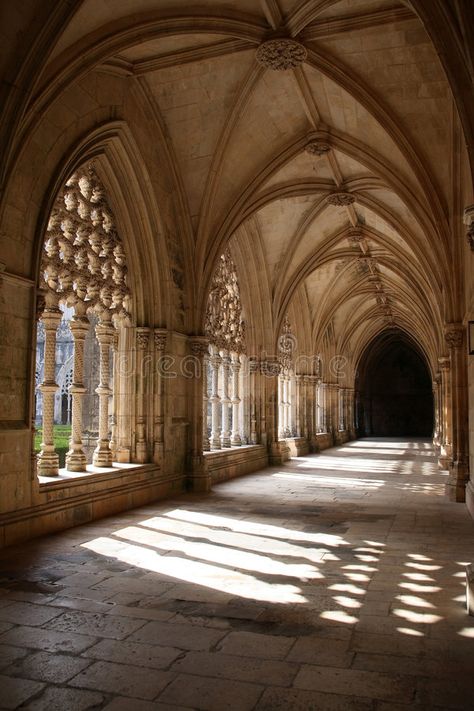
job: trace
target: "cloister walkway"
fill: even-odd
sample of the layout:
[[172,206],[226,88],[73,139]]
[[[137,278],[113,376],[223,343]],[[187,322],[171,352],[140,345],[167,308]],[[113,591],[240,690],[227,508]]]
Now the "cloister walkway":
[[399,711],[403,709],[472,709],[474,694],[474,620],[464,612],[464,566],[474,560],[474,525],[463,505],[449,503],[444,497],[445,474],[438,471],[432,447],[424,440],[363,439],[219,485],[207,496],[186,495],[3,551],[0,556],[0,707],[73,711],[88,709],[144,711],[174,709],[245,710]]

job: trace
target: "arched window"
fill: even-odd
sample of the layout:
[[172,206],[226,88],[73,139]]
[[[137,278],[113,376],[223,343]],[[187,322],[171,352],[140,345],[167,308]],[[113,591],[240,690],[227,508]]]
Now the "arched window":
[[124,251],[115,227],[113,214],[107,203],[104,189],[91,164],[79,169],[68,179],[56,198],[49,220],[41,257],[40,280],[41,309],[37,335],[37,368],[41,381],[37,388],[37,419],[41,416],[42,438],[38,460],[38,474],[45,476],[58,475],[59,459],[55,444],[55,427],[70,427],[69,447],[65,458],[66,470],[83,472],[91,462],[98,467],[110,466],[113,460],[113,452],[110,445],[109,402],[113,389],[111,374],[111,348],[117,341],[117,330],[129,321],[130,299]]
[[283,325],[278,344],[280,370],[278,386],[279,392],[279,437],[283,439],[295,436],[296,432],[295,425],[296,419],[295,406],[296,402],[295,391],[296,387],[294,365],[294,355],[296,344],[296,340],[291,328],[291,326],[288,316],[286,316]]
[[205,333],[209,341],[209,353],[204,360],[206,383],[204,390],[204,450],[208,451],[240,446],[250,441],[250,418],[246,412],[248,380],[244,325],[238,280],[235,266],[229,250],[220,256],[214,275],[208,299],[205,324]]

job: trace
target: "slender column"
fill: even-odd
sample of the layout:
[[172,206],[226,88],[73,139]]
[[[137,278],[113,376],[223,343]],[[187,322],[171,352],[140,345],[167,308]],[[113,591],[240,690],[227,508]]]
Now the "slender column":
[[203,354],[203,367],[202,376],[203,398],[203,430],[202,434],[203,440],[203,451],[210,451],[210,441],[208,431],[208,405],[209,401],[208,392],[208,369],[210,356],[208,347]]
[[232,353],[231,358],[232,395],[232,423],[231,446],[241,446],[242,442],[239,429],[239,425],[240,405],[241,401],[240,394],[240,376],[241,364],[237,353]]
[[284,437],[291,437],[292,433],[290,427],[290,408],[291,404],[290,397],[290,375],[285,375],[283,379],[283,423],[284,421],[283,431]]
[[[306,428],[305,415],[305,398],[304,387],[305,387],[302,375],[295,375],[296,394],[295,421],[293,430],[294,429],[296,437],[300,437],[304,436],[305,426]],[[290,387],[291,389],[291,382]]]
[[117,371],[117,363],[118,343],[119,339],[117,330],[114,334],[112,346],[112,360],[113,386],[110,401],[110,428],[111,436],[109,445],[112,456],[112,461],[117,461],[117,403],[118,397],[119,379]]
[[348,423],[347,428],[349,432],[350,439],[352,440],[356,439],[356,430],[355,407],[355,392],[354,388],[350,388],[347,392],[348,392]]
[[270,464],[279,464],[289,458],[289,450],[287,444],[283,441],[279,439],[278,416],[278,384],[281,365],[276,359],[268,359],[260,361],[260,367],[262,391],[261,401],[263,411],[261,417],[263,424],[262,428],[263,442],[267,444],[269,455]]
[[168,335],[166,329],[154,329],[155,366],[153,370],[154,399],[153,408],[153,462],[160,465],[163,463],[164,451],[164,412],[163,377],[161,365],[161,361],[166,345]]
[[439,449],[440,441],[440,375],[441,374],[437,373],[433,381],[433,398],[434,418],[434,422],[433,443],[437,451]]
[[86,315],[86,305],[82,302],[78,302],[75,307],[75,314],[71,320],[70,327],[74,340],[74,350],[73,383],[70,389],[72,396],[72,432],[68,452],[66,456],[66,470],[71,471],[86,471],[87,461],[82,442],[83,418],[83,401],[86,390],[83,380],[84,376],[84,342],[90,327],[89,321]]
[[149,348],[150,328],[146,327],[138,327],[136,330],[136,376],[137,380],[136,393],[136,411],[137,415],[136,424],[136,432],[135,461],[139,463],[144,463],[148,460],[146,433],[146,424],[144,406],[145,380],[147,365],[145,358],[145,353]]
[[451,501],[464,502],[467,482],[469,477],[468,442],[468,409],[467,386],[467,359],[464,336],[465,332],[464,326],[458,322],[447,326],[445,333],[446,342],[450,350],[451,362],[451,403],[452,429],[452,453],[449,465],[449,475],[446,487],[446,493]]
[[279,438],[283,438],[285,436],[284,431],[285,431],[284,422],[284,415],[285,411],[284,404],[284,387],[283,389],[284,381],[284,376],[280,375],[278,378],[278,434]]
[[41,317],[45,329],[44,362],[44,375],[43,382],[39,387],[43,396],[42,421],[42,440],[38,457],[38,474],[44,476],[56,476],[59,472],[59,458],[54,446],[54,410],[55,394],[58,389],[55,379],[55,372],[56,332],[62,316],[60,309],[53,304],[46,308]]
[[438,462],[440,469],[447,469],[451,456],[452,451],[451,428],[450,395],[450,371],[451,367],[449,357],[443,357],[438,359],[441,375],[441,414],[442,418],[441,425],[442,433],[441,431],[440,454]]
[[250,444],[258,444],[257,419],[257,396],[256,387],[257,373],[259,370],[259,363],[257,359],[249,359],[248,364],[249,389],[250,401]]
[[211,450],[217,450],[221,448],[219,421],[220,404],[219,387],[219,378],[221,359],[218,349],[214,346],[211,346],[211,355],[210,359],[211,367],[212,386],[211,397],[211,440],[210,444]]
[[96,448],[93,454],[93,465],[100,467],[106,467],[111,465],[112,461],[112,453],[110,448],[109,433],[109,401],[111,393],[110,382],[110,351],[114,338],[114,329],[109,320],[105,320],[103,316],[95,329],[97,339],[99,344],[100,362],[99,370],[100,372],[100,381],[96,391],[99,397],[99,434]]
[[229,448],[231,445],[229,423],[229,407],[231,403],[231,400],[229,396],[229,380],[231,359],[227,351],[222,351],[221,356],[222,363],[221,367],[222,371],[222,386],[221,409],[221,448]]
[[[197,492],[209,492],[211,488],[211,478],[206,466],[203,450],[203,391],[204,359],[209,353],[209,341],[203,336],[193,336],[189,341],[191,353],[197,361],[194,376],[190,382],[192,406],[191,421],[191,448],[189,460],[189,484],[192,491]],[[213,347],[211,352],[215,355],[215,351]]]

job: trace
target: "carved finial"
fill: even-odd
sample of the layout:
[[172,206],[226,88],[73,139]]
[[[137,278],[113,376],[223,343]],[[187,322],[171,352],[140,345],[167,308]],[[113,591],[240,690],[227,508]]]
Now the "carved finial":
[[291,69],[299,66],[306,60],[307,54],[307,50],[301,43],[289,38],[278,38],[269,40],[261,44],[258,49],[256,55],[257,62],[263,66],[270,69],[280,71]]

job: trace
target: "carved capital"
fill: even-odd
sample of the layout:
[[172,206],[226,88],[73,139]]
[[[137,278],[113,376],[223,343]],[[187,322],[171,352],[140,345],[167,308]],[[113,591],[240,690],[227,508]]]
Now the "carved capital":
[[450,358],[448,357],[443,356],[443,357],[438,358],[438,360],[440,371],[444,371],[445,372],[450,370],[451,366]]
[[449,348],[456,349],[461,348],[463,343],[464,335],[464,327],[460,324],[448,324],[445,328],[445,340]]
[[209,342],[207,338],[203,336],[195,336],[188,339],[190,349],[193,356],[200,358],[204,357],[205,355],[209,355]]
[[150,335],[150,329],[147,327],[137,327],[136,332],[136,341],[137,349],[142,351],[147,349],[148,347]]
[[465,208],[464,213],[463,221],[467,228],[466,237],[471,250],[474,251],[474,205],[471,205]]
[[257,357],[250,357],[248,360],[248,365],[249,373],[255,373],[259,372],[260,368],[260,363]]
[[292,69],[299,66],[306,60],[307,54],[307,50],[301,43],[289,38],[278,38],[271,39],[261,44],[256,53],[256,59],[259,64],[271,70],[282,71]]
[[162,351],[165,349],[167,340],[167,333],[166,329],[155,329],[153,333],[154,343],[155,350]]
[[355,196],[349,192],[343,191],[336,191],[326,196],[326,202],[331,205],[340,207],[349,206],[355,202]]
[[281,366],[278,360],[273,360],[267,359],[260,362],[260,369],[263,376],[270,377],[275,377],[279,375],[281,371]]

